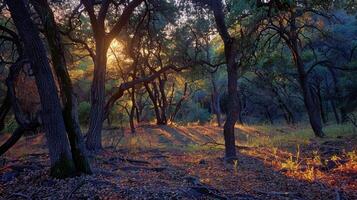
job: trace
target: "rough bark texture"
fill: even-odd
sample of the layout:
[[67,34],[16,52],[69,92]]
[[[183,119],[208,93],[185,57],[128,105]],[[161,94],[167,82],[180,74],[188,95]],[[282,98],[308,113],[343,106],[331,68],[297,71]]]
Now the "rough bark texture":
[[91,174],[91,168],[88,160],[80,126],[78,119],[77,106],[77,102],[73,90],[72,84],[67,68],[64,49],[63,45],[62,45],[60,33],[55,21],[53,13],[46,0],[31,0],[31,2],[34,6],[37,12],[40,16],[43,24],[45,33],[51,53],[52,60],[54,69],[58,78],[61,90],[62,97],[62,101],[64,106],[63,113],[64,120],[68,137],[70,142],[72,155],[76,166],[77,171],[80,172]]
[[91,88],[91,102],[90,117],[89,130],[87,134],[86,147],[87,145],[88,150],[92,151],[96,151],[102,149],[101,137],[102,133],[101,134],[103,124],[104,116],[105,92],[105,84],[106,70],[107,58],[106,56],[107,48],[104,41],[104,38],[99,38],[101,39],[96,40],[96,53],[97,57],[94,63],[94,73],[93,82]]
[[62,178],[71,176],[75,173],[75,168],[70,150],[70,147],[68,141],[59,98],[56,91],[56,87],[44,46],[39,36],[39,32],[34,25],[23,1],[19,1],[7,0],[6,2],[11,13],[12,18],[24,44],[24,48],[27,53],[36,79],[36,83],[38,88],[42,106],[41,115],[43,125],[46,135],[51,163],[51,175],[55,177]]
[[104,41],[96,41],[96,55],[102,55],[97,57],[94,63],[94,74],[93,81],[91,89],[91,106],[89,118],[89,129],[87,134],[87,138],[86,145],[89,151],[94,151],[102,149],[102,140],[101,142],[104,116],[105,92],[105,77],[107,61],[107,49],[104,45]]

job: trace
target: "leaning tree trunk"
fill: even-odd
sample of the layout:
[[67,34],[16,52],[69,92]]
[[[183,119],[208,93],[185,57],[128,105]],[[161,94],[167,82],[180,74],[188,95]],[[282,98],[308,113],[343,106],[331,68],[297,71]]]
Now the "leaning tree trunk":
[[310,123],[311,126],[316,137],[324,137],[325,134],[322,130],[321,113],[319,105],[318,98],[316,94],[311,87],[311,85],[308,80],[308,76],[305,71],[303,62],[298,52],[298,50],[297,43],[293,43],[293,54],[295,65],[296,65],[299,76],[299,82],[302,90],[304,102],[306,108]]
[[105,79],[106,75],[107,53],[107,45],[104,36],[105,33],[103,31],[103,37],[96,38],[96,58],[94,64],[94,75],[92,84],[91,89],[91,101],[90,118],[89,129],[87,135],[86,146],[88,150],[93,151],[97,151],[102,149],[101,134],[104,117],[105,93]]
[[61,89],[63,105],[64,105],[63,114],[66,129],[71,146],[71,150],[75,165],[76,165],[77,171],[90,174],[92,173],[88,158],[87,159],[86,151],[78,118],[77,107],[77,102],[73,90],[72,84],[67,68],[64,49],[61,38],[59,30],[54,19],[53,13],[46,0],[31,0],[37,12],[40,16],[43,24],[45,33],[51,53],[52,60],[54,69],[58,78],[60,87]]
[[49,150],[49,155],[51,162],[51,176],[62,178],[74,175],[75,171],[75,168],[68,141],[59,98],[56,89],[55,83],[47,57],[45,49],[40,37],[39,36],[39,32],[32,21],[29,13],[23,1],[5,0],[9,8],[12,18],[21,38],[24,43],[25,51],[27,52],[36,81],[42,106],[41,115],[43,125],[46,135],[47,142]]
[[309,118],[310,124],[314,132],[315,136],[320,137],[324,137],[324,133],[322,130],[321,116],[318,99],[316,94],[315,93],[312,89],[307,79],[308,78],[306,72],[305,74],[304,66],[300,57],[299,54],[295,53],[294,57],[295,63],[298,69],[299,78],[300,84],[302,90],[304,102],[307,112]]
[[290,34],[288,39],[284,38],[286,42],[291,50],[293,56],[293,60],[298,72],[300,85],[303,95],[304,102],[312,129],[313,129],[315,136],[320,137],[324,137],[325,135],[322,129],[321,116],[318,99],[316,93],[312,89],[308,79],[308,75],[305,71],[305,66],[300,54],[298,42],[298,38],[295,13],[293,13],[291,21]]

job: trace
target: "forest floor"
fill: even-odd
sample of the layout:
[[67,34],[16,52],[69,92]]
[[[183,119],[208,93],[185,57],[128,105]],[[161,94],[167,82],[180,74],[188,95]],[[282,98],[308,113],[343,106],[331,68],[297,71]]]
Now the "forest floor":
[[[138,128],[136,135],[122,129],[109,129],[104,132],[104,150],[91,158],[94,174],[61,180],[49,178],[49,164],[44,135],[28,136],[23,138],[1,159],[0,168],[0,199],[161,199],[319,199],[357,199],[357,135],[352,127],[346,126],[331,125],[326,128],[328,137],[322,140],[314,138],[308,128],[280,126],[237,126],[238,161],[231,165],[225,164],[223,158],[222,129],[211,125],[203,126],[198,125],[178,126],[173,125],[167,126],[143,125]],[[8,135],[2,135],[0,141],[4,141]]]

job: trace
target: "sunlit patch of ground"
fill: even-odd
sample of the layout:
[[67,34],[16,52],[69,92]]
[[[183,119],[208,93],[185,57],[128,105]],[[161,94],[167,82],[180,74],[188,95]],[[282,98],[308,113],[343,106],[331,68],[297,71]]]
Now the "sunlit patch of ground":
[[[201,194],[192,189],[196,186],[190,180],[194,177],[221,196],[233,199],[334,199],[338,197],[348,199],[357,199],[357,155],[356,151],[357,139],[351,127],[331,125],[326,128],[328,138],[321,140],[316,140],[308,129],[300,127],[258,126],[237,126],[237,144],[246,147],[238,152],[238,161],[233,165],[226,165],[223,159],[223,150],[222,128],[208,125],[204,126],[197,125],[181,126],[176,125],[166,126],[159,126],[147,124],[137,128],[137,132],[133,134],[128,130],[117,129],[103,131],[105,150],[91,159],[95,174],[90,176],[85,176],[64,180],[55,180],[48,177],[48,159],[44,135],[24,137],[5,156],[5,164],[0,169],[1,182],[0,197],[7,199],[32,198],[39,199],[43,198],[52,199],[107,199],[141,199],[145,197],[155,199],[213,199],[218,198],[211,195]],[[147,163],[135,163],[125,159],[144,161]],[[1,142],[9,136],[1,136]]]

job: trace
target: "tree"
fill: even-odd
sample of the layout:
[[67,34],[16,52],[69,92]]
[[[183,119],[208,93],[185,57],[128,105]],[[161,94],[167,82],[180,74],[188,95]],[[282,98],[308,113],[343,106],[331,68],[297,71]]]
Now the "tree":
[[238,70],[239,66],[237,62],[238,60],[238,52],[237,48],[236,39],[229,34],[228,28],[225,21],[225,17],[223,4],[221,0],[215,1],[205,1],[199,1],[208,6],[213,12],[217,30],[224,44],[224,51],[227,68],[228,84],[228,109],[227,118],[224,125],[225,154],[227,162],[236,158],[236,152],[235,141],[234,128],[240,114],[240,102],[238,94],[238,86],[237,82],[238,78]]
[[8,5],[12,18],[22,40],[24,44],[24,49],[27,53],[36,80],[36,84],[38,88],[42,107],[41,116],[43,125],[46,135],[51,163],[51,175],[60,178],[71,176],[75,173],[75,167],[70,150],[70,146],[67,139],[65,125],[60,104],[60,100],[56,91],[56,87],[44,46],[39,36],[39,32],[31,20],[30,15],[23,1],[17,1],[7,0],[6,3]]
[[118,20],[113,26],[109,33],[106,32],[105,20],[111,1],[107,0],[101,2],[99,11],[97,16],[95,10],[96,2],[88,0],[81,0],[89,17],[93,33],[93,38],[95,42],[95,51],[93,59],[94,65],[94,69],[93,80],[91,88],[91,103],[90,118],[89,129],[87,135],[86,145],[89,150],[95,151],[102,148],[101,138],[101,134],[104,117],[105,93],[106,68],[107,62],[107,52],[111,43],[122,30],[129,20],[136,7],[137,7],[145,0],[132,0],[124,9]]
[[78,118],[77,103],[72,84],[67,68],[64,49],[59,29],[58,28],[54,19],[54,15],[51,9],[48,4],[47,0],[31,0],[32,5],[33,5],[40,17],[44,27],[44,31],[49,47],[55,72],[58,78],[61,93],[62,101],[63,105],[64,103],[63,116],[64,120],[74,162],[78,171],[91,174],[92,173],[85,147],[79,122]]
[[[290,3],[286,3],[281,7],[278,8],[278,14],[273,15],[275,7],[271,5],[272,2],[267,3],[270,7],[269,11],[268,15],[271,15],[267,21],[267,25],[266,30],[272,30],[276,32],[278,37],[281,37],[291,52],[293,63],[294,63],[299,76],[299,83],[302,91],[304,102],[312,129],[317,137],[324,137],[325,135],[322,129],[321,116],[321,112],[318,98],[316,93],[312,87],[311,80],[309,75],[311,71],[307,69],[306,64],[302,56],[304,48],[308,48],[311,46],[302,43],[304,36],[302,32],[309,28],[322,32],[317,23],[313,21],[304,20],[300,19],[309,14],[317,16],[315,10],[309,5],[298,1]],[[312,66],[317,65],[321,61],[317,60],[316,63],[311,65]],[[275,3],[281,1],[273,1]]]

